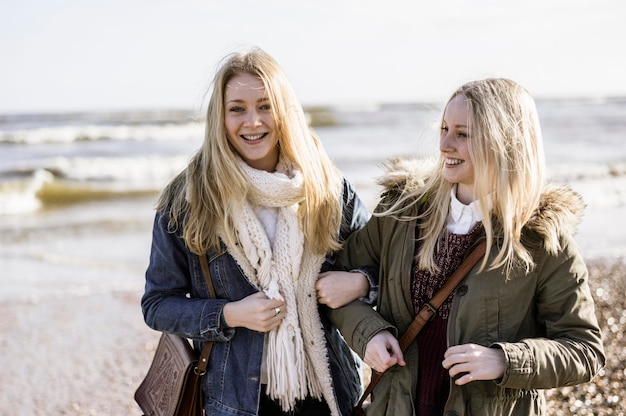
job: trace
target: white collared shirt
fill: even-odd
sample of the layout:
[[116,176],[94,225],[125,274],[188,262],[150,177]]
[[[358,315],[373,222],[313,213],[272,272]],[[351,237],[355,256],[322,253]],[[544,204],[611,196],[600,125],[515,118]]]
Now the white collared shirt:
[[446,227],[449,232],[455,234],[467,234],[479,222],[483,220],[483,217],[480,208],[480,202],[477,200],[467,205],[464,204],[457,199],[456,194],[457,186],[455,185],[451,191],[451,195],[450,208]]

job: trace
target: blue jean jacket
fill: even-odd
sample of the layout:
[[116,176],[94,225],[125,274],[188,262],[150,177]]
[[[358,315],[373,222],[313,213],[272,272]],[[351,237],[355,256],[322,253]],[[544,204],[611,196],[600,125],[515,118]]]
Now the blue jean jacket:
[[[210,299],[198,256],[190,252],[181,236],[181,230],[174,232],[168,231],[169,216],[157,212],[154,222],[150,262],[146,272],[145,292],[140,303],[147,325],[155,330],[170,332],[192,339],[196,350],[200,350],[205,341],[215,341],[203,387],[205,409],[209,415],[257,415],[261,384],[261,370],[265,334],[240,327],[224,329],[220,327],[220,316],[225,303],[239,300],[258,291],[248,281],[232,257],[223,249],[219,254],[212,250],[207,253],[210,271],[217,298]],[[328,355],[334,392],[342,415],[349,416],[361,390],[358,361],[345,343],[320,306],[321,319],[325,328]],[[343,194],[343,221],[339,238],[344,241],[349,234],[365,225],[369,216],[368,210],[358,197],[349,182],[344,179]],[[326,271],[334,261],[334,256],[328,256],[320,271]]]

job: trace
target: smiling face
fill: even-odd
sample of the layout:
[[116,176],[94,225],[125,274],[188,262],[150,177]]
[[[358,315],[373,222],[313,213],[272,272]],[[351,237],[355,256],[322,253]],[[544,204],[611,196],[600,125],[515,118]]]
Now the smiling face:
[[274,172],[277,163],[279,154],[278,146],[278,138],[275,128],[275,124],[269,99],[266,94],[262,80],[255,76],[247,73],[241,73],[232,77],[226,85],[224,98],[225,126],[229,142],[246,163],[256,169]]
[[440,150],[444,158],[443,176],[447,181],[457,184],[457,197],[459,201],[465,204],[471,203],[474,199],[474,168],[469,151],[469,142],[471,135],[469,127],[468,108],[464,95],[457,95],[447,104],[443,117],[440,139]]

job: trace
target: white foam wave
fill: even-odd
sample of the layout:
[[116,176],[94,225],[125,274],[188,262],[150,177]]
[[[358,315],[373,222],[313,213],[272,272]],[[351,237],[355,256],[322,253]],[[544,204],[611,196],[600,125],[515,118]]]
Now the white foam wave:
[[49,172],[42,169],[38,169],[31,174],[23,177],[19,177],[7,178],[0,183],[0,215],[5,214],[17,214],[25,212],[32,212],[37,210],[42,206],[41,201],[36,195],[42,187],[53,180],[53,175]]
[[81,141],[111,140],[115,141],[132,140],[138,141],[159,140],[187,140],[202,137],[204,126],[200,121],[184,123],[124,125],[74,125],[50,126],[27,129],[0,131],[0,143],[22,144],[65,143],[71,143]]
[[98,184],[105,184],[114,185],[117,190],[151,190],[161,186],[163,182],[172,177],[182,169],[188,160],[187,156],[170,157],[156,156],[148,157],[131,157],[127,158],[121,157],[112,158],[100,157],[80,157],[72,158],[62,157],[51,159],[47,169],[55,172],[55,175],[71,181],[77,181]]
[[158,192],[165,186],[167,182],[183,169],[187,162],[187,157],[164,157],[154,156],[142,158],[88,158],[84,157],[72,158],[57,158],[47,161],[44,167],[31,171],[13,172],[0,176],[0,215],[10,215],[36,211],[46,203],[60,204],[70,202]]

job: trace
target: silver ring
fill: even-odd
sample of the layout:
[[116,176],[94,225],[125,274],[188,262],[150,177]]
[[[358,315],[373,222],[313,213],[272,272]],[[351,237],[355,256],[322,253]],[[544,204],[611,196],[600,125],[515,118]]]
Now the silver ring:
[[279,315],[281,311],[281,308],[279,307],[277,307],[273,310],[275,311],[275,315]]

